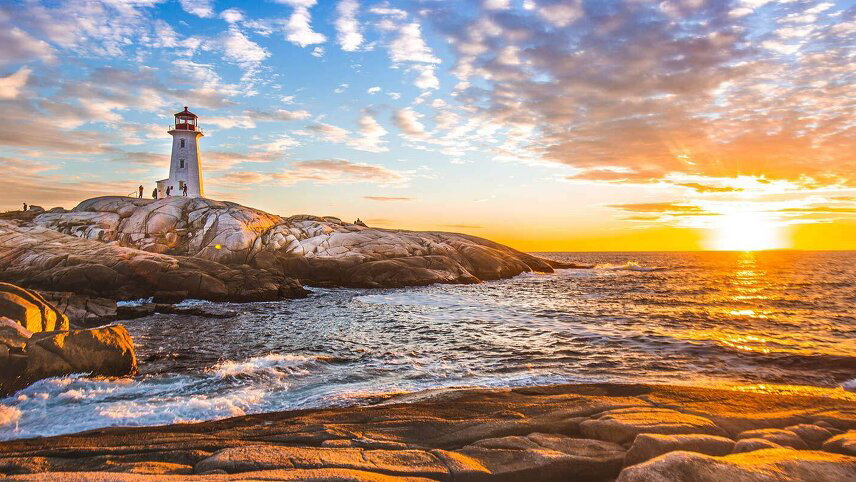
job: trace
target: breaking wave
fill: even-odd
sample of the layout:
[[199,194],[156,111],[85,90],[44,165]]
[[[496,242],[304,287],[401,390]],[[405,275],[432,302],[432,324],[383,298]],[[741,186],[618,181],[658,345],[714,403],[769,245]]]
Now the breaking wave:
[[669,268],[663,267],[648,267],[640,265],[638,262],[632,261],[628,261],[622,264],[603,263],[595,265],[595,269],[610,271],[626,271],[649,272],[665,271]]

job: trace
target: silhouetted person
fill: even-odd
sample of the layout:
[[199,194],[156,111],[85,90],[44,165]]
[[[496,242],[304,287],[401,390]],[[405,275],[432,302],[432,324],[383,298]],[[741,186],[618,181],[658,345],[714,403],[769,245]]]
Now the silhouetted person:
[[166,190],[166,196],[171,196],[171,194],[172,186],[168,186]]
[[152,193],[153,200],[158,198],[158,192],[157,188],[155,188]]
[[143,198],[143,193],[144,189],[143,185],[140,185],[138,189],[138,198]]
[[28,209],[28,207],[26,203],[23,203],[23,211],[27,211]]
[[188,196],[188,188],[186,184],[182,187],[183,196],[186,197]]

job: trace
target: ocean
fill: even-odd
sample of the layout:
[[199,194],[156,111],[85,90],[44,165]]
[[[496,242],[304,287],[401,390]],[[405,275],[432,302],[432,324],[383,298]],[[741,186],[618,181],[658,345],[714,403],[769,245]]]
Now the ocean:
[[314,295],[304,300],[242,304],[187,301],[185,305],[203,305],[206,310],[235,313],[227,319],[161,314],[124,322],[136,342],[141,374],[129,379],[91,379],[73,376],[44,380],[0,401],[0,439],[53,435],[117,425],[132,426],[198,421],[269,411],[371,403],[384,394],[454,387],[498,387],[578,382],[643,382],[723,386],[752,391],[801,392],[856,399],[856,252],[773,251],[769,252],[617,253],[540,253],[555,259],[595,265],[593,269],[560,270],[552,274],[524,274],[511,279],[472,285],[440,285],[402,289],[312,289]]

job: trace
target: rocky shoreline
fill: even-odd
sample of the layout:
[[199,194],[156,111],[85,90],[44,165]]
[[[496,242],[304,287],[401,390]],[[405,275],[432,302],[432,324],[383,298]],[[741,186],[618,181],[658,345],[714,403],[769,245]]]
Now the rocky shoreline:
[[856,478],[856,400],[806,395],[759,393],[728,389],[675,386],[590,384],[498,389],[464,389],[389,396],[370,406],[260,414],[200,423],[138,428],[110,428],[64,436],[0,442],[0,471],[11,480],[399,480],[450,480],[701,481],[786,481],[837,482]]

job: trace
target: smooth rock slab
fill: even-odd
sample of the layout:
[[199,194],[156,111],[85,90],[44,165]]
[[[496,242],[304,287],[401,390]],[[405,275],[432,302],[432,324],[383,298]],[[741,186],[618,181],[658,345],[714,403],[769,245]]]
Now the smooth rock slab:
[[816,451],[799,451],[786,448],[761,450],[743,454],[734,454],[722,457],[714,457],[691,452],[672,452],[644,463],[625,468],[621,473],[616,482],[839,482],[856,480],[856,458],[842,455]]
[[788,430],[787,429],[762,429],[750,430],[742,432],[736,437],[739,439],[752,439],[757,438],[764,439],[785,447],[789,447],[797,449],[808,449],[807,444],[796,434]]
[[707,418],[683,413],[670,409],[641,407],[612,410],[603,413],[580,424],[580,431],[587,437],[623,444],[632,442],[639,433],[669,434],[705,434],[721,436],[727,435],[724,431]]
[[366,450],[354,448],[325,448],[258,445],[224,449],[195,465],[195,472],[200,473],[218,470],[233,473],[277,469],[307,469],[338,468],[362,470],[389,475],[441,478],[447,478],[450,470],[434,455],[422,450]]
[[624,460],[624,465],[628,466],[640,463],[669,452],[682,450],[716,456],[728,455],[733,451],[735,444],[733,440],[721,436],[695,434],[683,435],[665,435],[644,433],[637,435]]
[[586,439],[578,439],[556,434],[533,433],[525,437],[515,436],[482,440],[456,451],[477,461],[488,470],[491,475],[499,480],[537,480],[541,481],[588,480],[600,480],[616,476],[621,468],[625,450],[619,445],[605,441]]

